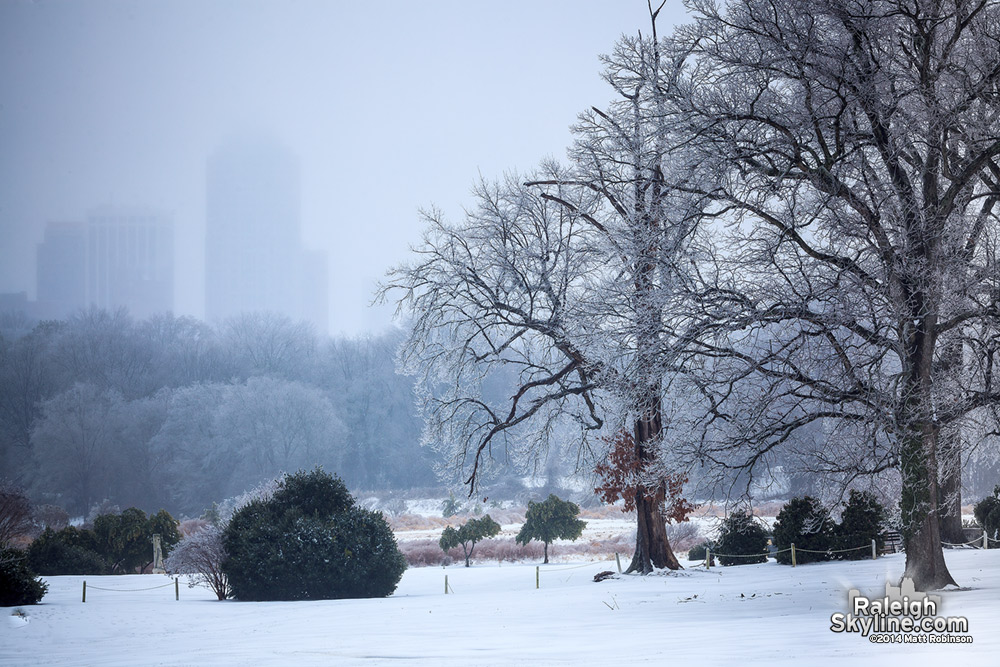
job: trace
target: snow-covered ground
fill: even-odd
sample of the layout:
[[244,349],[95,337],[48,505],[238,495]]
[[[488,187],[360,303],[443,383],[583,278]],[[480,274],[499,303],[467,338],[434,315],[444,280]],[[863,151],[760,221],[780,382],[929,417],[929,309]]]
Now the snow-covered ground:
[[[273,603],[219,602],[206,590],[181,587],[178,602],[171,587],[135,592],[106,592],[95,588],[138,589],[168,582],[165,576],[51,577],[49,593],[40,605],[23,607],[29,621],[12,616],[8,607],[0,624],[0,665],[353,665],[386,664],[445,665],[605,665],[629,663],[684,665],[924,665],[928,664],[997,665],[1000,649],[1000,551],[958,550],[945,552],[949,567],[965,590],[943,592],[939,616],[966,616],[973,644],[875,644],[858,634],[832,633],[830,615],[846,611],[851,587],[882,596],[885,581],[897,581],[904,565],[902,554],[867,561],[813,564],[792,568],[774,563],[614,579],[594,584],[594,573],[615,568],[611,562],[541,565],[540,588],[535,590],[535,564],[409,569],[394,596],[387,599]],[[81,603],[82,579],[88,582],[87,603]],[[446,574],[453,594],[443,593]]]

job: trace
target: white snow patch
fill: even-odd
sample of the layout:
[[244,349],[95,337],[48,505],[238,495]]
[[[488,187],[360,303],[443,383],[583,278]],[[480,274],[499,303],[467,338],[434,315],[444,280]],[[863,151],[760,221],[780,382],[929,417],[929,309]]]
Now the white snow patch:
[[[947,550],[948,567],[965,590],[944,591],[939,616],[967,616],[973,645],[875,644],[857,634],[833,634],[829,616],[846,611],[849,588],[877,594],[901,576],[905,558],[898,554],[871,561],[820,563],[793,568],[773,563],[622,578],[593,583],[595,573],[615,569],[613,562],[541,565],[539,590],[535,590],[535,564],[409,569],[394,595],[387,599],[257,603],[215,600],[208,590],[182,587],[176,602],[173,587],[137,592],[104,592],[100,588],[137,589],[168,581],[159,575],[104,577],[48,577],[49,591],[42,604],[28,608],[32,621],[16,629],[0,623],[0,665],[381,665],[406,660],[412,665],[507,665],[714,664],[786,666],[861,664],[927,665],[932,664],[995,665],[1000,644],[1000,550]],[[82,579],[88,582],[87,604],[81,603]],[[444,595],[445,575],[454,594]]]

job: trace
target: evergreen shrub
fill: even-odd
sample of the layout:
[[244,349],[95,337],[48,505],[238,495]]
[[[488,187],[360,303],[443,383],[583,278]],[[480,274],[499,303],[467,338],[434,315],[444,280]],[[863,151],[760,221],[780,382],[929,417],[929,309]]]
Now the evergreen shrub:
[[284,478],[271,499],[253,501],[236,511],[223,534],[223,543],[227,556],[222,565],[234,597],[241,600],[292,600],[385,597],[394,591],[406,567],[406,561],[397,546],[394,535],[380,512],[373,512],[357,506],[341,480],[318,468],[310,472],[302,471]]
[[719,553],[720,563],[725,566],[767,562],[767,529],[749,511],[736,511],[727,516],[721,527],[717,549]]
[[1,548],[0,553],[0,606],[9,606],[35,604],[41,600],[47,591],[48,585],[38,578],[34,572],[29,568],[26,552],[11,548]]
[[878,501],[874,494],[868,491],[851,490],[848,500],[842,512],[841,521],[835,530],[834,549],[840,551],[833,556],[843,560],[858,560],[871,558],[870,542],[875,539],[877,549],[881,550],[884,544],[883,532],[887,521],[887,511]]
[[791,564],[791,553],[789,549],[793,543],[796,547],[796,562],[800,564],[817,561],[830,560],[829,551],[834,545],[834,525],[828,510],[816,499],[809,496],[800,498],[794,498],[784,505],[777,517],[773,529],[773,540],[777,549],[776,558],[779,563]]
[[27,552],[29,565],[35,572],[45,576],[67,575],[106,574],[110,572],[109,565],[97,551],[96,537],[90,531],[69,526],[57,532],[48,527],[30,545]]
[[989,543],[988,548],[1000,548],[1000,485],[994,488],[992,496],[988,496],[977,503],[974,507],[974,516],[979,524],[987,534],[989,539]]

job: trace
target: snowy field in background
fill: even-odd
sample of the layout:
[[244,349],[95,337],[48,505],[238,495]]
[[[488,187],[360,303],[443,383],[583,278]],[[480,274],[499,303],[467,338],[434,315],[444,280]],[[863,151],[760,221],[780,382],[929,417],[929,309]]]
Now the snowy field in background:
[[[594,584],[593,574],[613,567],[612,562],[541,566],[541,588],[536,591],[534,564],[408,569],[392,598],[368,600],[257,603],[213,600],[208,590],[180,587],[180,602],[175,601],[172,587],[142,592],[104,592],[93,588],[139,588],[168,582],[165,576],[50,577],[50,590],[41,605],[23,607],[29,622],[11,616],[7,607],[0,625],[0,665],[345,665],[378,664],[454,665],[595,665],[628,664],[717,665],[931,664],[996,665],[1000,650],[1000,551],[946,551],[949,567],[965,590],[944,592],[940,616],[966,616],[969,621],[973,645],[919,645],[873,644],[859,635],[834,634],[830,629],[830,615],[846,610],[849,588],[882,594],[886,580],[897,580],[905,563],[901,554],[870,561],[813,564],[792,568],[774,563],[616,579]],[[81,580],[88,580],[88,602],[81,603]],[[445,574],[455,594],[444,595]]]

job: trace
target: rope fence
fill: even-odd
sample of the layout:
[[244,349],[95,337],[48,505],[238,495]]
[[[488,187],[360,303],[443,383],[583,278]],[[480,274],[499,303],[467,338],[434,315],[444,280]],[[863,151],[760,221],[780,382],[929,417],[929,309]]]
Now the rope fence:
[[982,536],[964,543],[951,543],[942,541],[942,545],[950,547],[961,547],[970,546],[976,548],[989,548],[989,544],[1000,545],[1000,540],[994,537],[990,537],[987,532],[983,530]]
[[864,549],[871,549],[872,559],[877,559],[877,541],[873,538],[869,544],[849,548],[839,549],[814,550],[797,548],[793,542],[789,547],[781,549],[773,549],[769,548],[759,553],[753,554],[726,554],[714,552],[707,548],[704,564],[707,570],[711,568],[712,557],[727,558],[751,558],[755,559],[772,557],[780,553],[791,552],[791,563],[794,568],[797,564],[796,552],[820,554],[831,554],[852,552]]
[[857,547],[834,550],[830,549],[826,550],[810,550],[802,548],[797,548],[797,551],[812,553],[822,554],[843,553],[852,551],[856,551],[861,549],[865,549],[869,548],[869,545],[864,545]]
[[[693,565],[700,568],[703,564],[707,569],[711,567],[711,557],[730,558],[751,558],[770,557],[777,554],[790,551],[792,555],[792,567],[796,566],[796,552],[819,554],[833,554],[850,552],[870,548],[873,560],[877,558],[877,545],[876,540],[872,539],[870,545],[862,545],[855,547],[839,549],[814,550],[796,547],[794,543],[789,547],[782,549],[770,549],[758,554],[725,554],[712,551],[706,547],[706,557],[704,561]],[[970,546],[983,549],[988,548],[990,544],[1000,546],[1000,539],[991,537],[984,531],[982,537],[963,543],[956,544],[942,541],[941,545],[949,547],[957,547]]]
[[602,564],[610,561],[610,559],[607,559],[603,561],[596,561],[579,565],[556,568],[547,568],[544,570],[546,573],[555,572],[559,572],[578,569],[586,567],[590,567]]
[[139,588],[107,588],[95,586],[88,586],[85,579],[82,583],[82,602],[86,604],[87,593],[88,589],[106,592],[142,592],[161,589],[169,587],[173,587],[175,591],[175,600],[179,601],[179,578],[175,577],[170,583],[156,586]]

